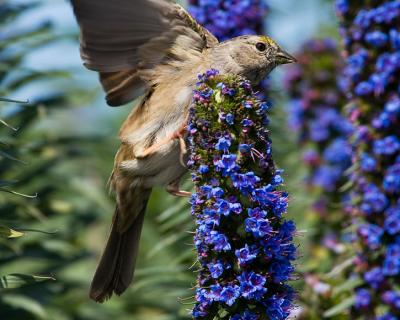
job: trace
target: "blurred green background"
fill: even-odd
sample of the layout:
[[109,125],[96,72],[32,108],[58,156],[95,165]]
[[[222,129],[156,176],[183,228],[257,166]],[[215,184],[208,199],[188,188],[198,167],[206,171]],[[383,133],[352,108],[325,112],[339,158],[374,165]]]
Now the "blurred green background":
[[[113,166],[113,157],[118,147],[117,130],[132,107],[107,108],[95,73],[84,70],[79,57],[78,31],[69,3],[63,0],[23,1],[0,1],[0,97],[24,100],[29,99],[29,103],[16,103],[0,101],[0,286],[0,319],[15,320],[24,319],[91,320],[114,319],[149,320],[188,319],[196,273],[190,268],[195,260],[190,232],[193,228],[187,199],[174,198],[161,189],[156,189],[151,198],[142,235],[139,263],[133,285],[126,294],[101,305],[88,299],[88,287],[106,238],[113,211],[113,199],[108,195],[106,183]],[[309,254],[307,240],[313,221],[306,212],[313,199],[302,183],[306,170],[302,167],[295,137],[287,129],[285,115],[286,98],[283,91],[281,81],[283,70],[278,70],[272,77],[271,96],[274,101],[271,126],[275,158],[279,167],[285,169],[286,185],[291,197],[289,214],[297,223],[301,234],[298,238],[300,259],[297,264],[300,269],[308,269],[304,262]],[[266,20],[269,34],[288,50],[294,53],[307,38],[337,34],[332,2],[319,0],[269,0],[270,10]],[[302,280],[293,282],[297,288],[302,288]],[[190,180],[186,178],[185,188],[191,190]]]

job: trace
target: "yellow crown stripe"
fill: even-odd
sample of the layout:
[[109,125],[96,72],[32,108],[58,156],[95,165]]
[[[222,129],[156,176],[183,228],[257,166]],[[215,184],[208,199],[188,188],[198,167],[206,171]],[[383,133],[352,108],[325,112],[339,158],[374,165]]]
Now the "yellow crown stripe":
[[261,40],[272,46],[276,46],[277,44],[276,42],[269,37],[267,36],[261,36]]

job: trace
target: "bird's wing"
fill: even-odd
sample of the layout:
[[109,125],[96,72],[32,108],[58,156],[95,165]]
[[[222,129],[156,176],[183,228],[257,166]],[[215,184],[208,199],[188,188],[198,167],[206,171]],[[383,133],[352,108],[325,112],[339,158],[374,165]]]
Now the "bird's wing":
[[100,80],[107,95],[107,101],[109,105],[116,106],[129,102],[145,92],[148,87],[155,84],[154,74],[151,70],[162,64],[173,68],[188,57],[188,52],[201,53],[205,48],[213,46],[219,42],[210,32],[201,26],[179,5],[169,0],[71,0],[81,31],[80,37],[81,55],[85,66],[89,69],[99,72]]

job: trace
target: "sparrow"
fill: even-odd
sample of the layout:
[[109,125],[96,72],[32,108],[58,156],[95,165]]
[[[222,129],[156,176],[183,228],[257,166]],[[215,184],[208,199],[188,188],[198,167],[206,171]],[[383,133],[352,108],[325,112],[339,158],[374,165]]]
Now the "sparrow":
[[173,1],[164,0],[70,0],[80,28],[80,49],[82,60],[87,68],[98,72],[100,81],[106,94],[106,101],[111,106],[119,106],[140,98],[121,128],[119,134],[121,145],[115,157],[114,167],[109,181],[111,190],[116,195],[116,207],[108,240],[91,284],[90,298],[98,302],[104,302],[114,294],[121,295],[132,282],[146,206],[154,186],[165,186],[169,193],[178,196],[189,196],[188,192],[179,190],[179,181],[186,171],[184,145],[188,112],[198,75],[210,69],[217,69],[222,74],[240,75],[257,84],[278,65],[295,62],[294,58],[269,37],[252,35],[242,36],[221,42],[206,29],[196,22],[187,11]]

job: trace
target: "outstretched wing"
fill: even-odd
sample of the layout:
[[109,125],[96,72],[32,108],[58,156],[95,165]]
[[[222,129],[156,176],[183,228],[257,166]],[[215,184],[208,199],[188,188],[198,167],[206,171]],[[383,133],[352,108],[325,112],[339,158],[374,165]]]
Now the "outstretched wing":
[[157,82],[153,70],[158,66],[162,64],[170,68],[175,68],[187,58],[189,53],[197,54],[202,52],[205,48],[213,46],[219,42],[213,35],[200,25],[179,5],[169,0],[71,0],[80,28],[81,56],[87,68],[99,72],[100,80],[107,95],[107,103],[112,106],[122,105],[136,98]]

